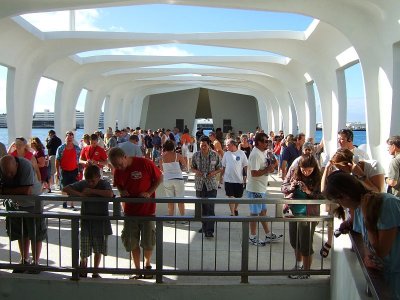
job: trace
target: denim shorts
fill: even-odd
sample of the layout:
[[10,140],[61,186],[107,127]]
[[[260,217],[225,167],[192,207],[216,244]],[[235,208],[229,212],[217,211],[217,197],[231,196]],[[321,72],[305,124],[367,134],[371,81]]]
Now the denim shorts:
[[[252,215],[259,215],[264,209],[266,212],[267,208],[267,205],[264,203],[258,203],[256,204],[249,204],[249,208],[251,216]],[[254,199],[259,199],[266,198],[266,193],[259,193],[246,191],[246,194],[247,198]]]

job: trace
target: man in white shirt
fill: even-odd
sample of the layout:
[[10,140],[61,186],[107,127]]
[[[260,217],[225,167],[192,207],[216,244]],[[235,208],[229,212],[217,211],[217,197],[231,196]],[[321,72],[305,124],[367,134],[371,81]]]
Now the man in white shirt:
[[[228,139],[225,143],[228,151],[224,153],[222,160],[222,165],[223,169],[222,173],[224,176],[224,183],[226,195],[230,198],[241,198],[243,195],[244,185],[243,172],[247,169],[248,161],[246,156],[243,151],[238,149],[236,141],[232,139]],[[230,203],[229,205],[231,213],[231,216],[238,216],[238,203]]]
[[[265,151],[268,149],[268,136],[264,133],[260,132],[255,135],[254,141],[255,145],[249,157],[248,163],[247,184],[246,188],[247,192],[247,198],[265,198],[268,182],[268,174],[274,171],[277,162],[271,164],[271,161],[266,159]],[[260,240],[256,235],[257,229],[257,222],[250,222],[250,231],[249,244],[264,246],[268,243],[280,240],[284,236],[281,234],[277,235],[269,230],[267,222],[260,222],[262,225],[266,235],[264,241]],[[252,216],[266,216],[267,212],[267,208],[266,204],[249,204],[250,214]]]
[[352,130],[348,129],[341,129],[338,133],[338,140],[339,148],[343,149],[347,149],[353,152],[354,156],[353,155],[353,160],[356,164],[359,161],[369,160],[370,159],[368,154],[362,150],[353,145],[353,138],[354,136]]

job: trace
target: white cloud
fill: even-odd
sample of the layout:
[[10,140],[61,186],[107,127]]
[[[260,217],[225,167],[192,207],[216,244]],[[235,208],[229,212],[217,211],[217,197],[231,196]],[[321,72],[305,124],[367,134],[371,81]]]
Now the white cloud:
[[99,19],[100,15],[97,9],[88,9],[86,10],[82,10],[76,11],[76,15],[75,19],[76,25],[76,30],[83,31],[102,31],[100,28],[94,25],[98,19]]
[[[70,27],[69,28],[70,12],[68,11],[56,11],[58,12],[37,13],[31,14],[27,14],[22,16],[35,27],[42,31],[68,31]],[[96,21],[100,16],[99,12],[95,9],[89,9],[85,10],[79,10],[75,11],[75,27],[77,31],[100,31],[102,30],[94,25]]]
[[129,48],[122,48],[114,49],[110,50],[109,54],[114,55],[137,55],[160,56],[190,56],[194,55],[185,50],[179,48],[175,46],[166,46],[159,45],[155,46],[149,46]]

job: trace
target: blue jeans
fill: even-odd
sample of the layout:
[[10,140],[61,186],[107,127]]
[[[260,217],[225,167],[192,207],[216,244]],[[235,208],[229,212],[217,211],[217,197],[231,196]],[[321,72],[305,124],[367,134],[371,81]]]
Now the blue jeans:
[[[216,189],[208,191],[205,185],[203,185],[203,189],[200,191],[196,191],[196,197],[201,198],[216,198],[217,194],[217,190]],[[214,210],[215,204],[210,204],[206,203],[208,204],[202,204],[202,216],[215,216],[215,212]],[[205,221],[207,222],[202,222],[202,227],[203,233],[214,233],[214,223],[216,222],[210,221]]]

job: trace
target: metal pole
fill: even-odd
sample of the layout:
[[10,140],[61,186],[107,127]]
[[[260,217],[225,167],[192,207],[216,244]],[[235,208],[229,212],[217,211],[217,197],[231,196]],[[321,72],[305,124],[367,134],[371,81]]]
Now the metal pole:
[[71,219],[71,243],[72,269],[73,267],[72,276],[71,280],[79,280],[79,273],[78,269],[79,263],[79,218],[75,218]]
[[163,222],[161,221],[157,221],[156,224],[156,283],[162,283],[163,281],[162,277],[163,263]]
[[[249,249],[249,222],[242,222],[242,249],[241,268],[241,272],[247,274],[248,274],[248,269]],[[248,275],[242,275],[241,278],[241,283],[248,283]]]

